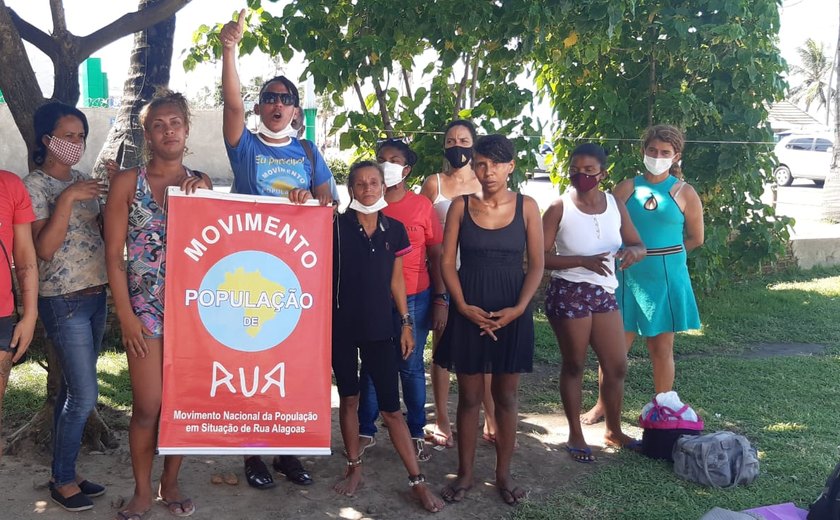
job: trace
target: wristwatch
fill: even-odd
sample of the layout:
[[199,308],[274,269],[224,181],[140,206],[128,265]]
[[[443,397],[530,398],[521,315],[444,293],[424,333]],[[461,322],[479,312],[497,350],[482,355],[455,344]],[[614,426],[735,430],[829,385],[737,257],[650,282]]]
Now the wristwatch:
[[414,323],[414,321],[411,315],[409,314],[405,314],[401,316],[401,325],[404,326],[413,327]]
[[450,297],[448,293],[438,293],[433,295],[433,299],[438,300],[438,299],[448,304],[450,300]]

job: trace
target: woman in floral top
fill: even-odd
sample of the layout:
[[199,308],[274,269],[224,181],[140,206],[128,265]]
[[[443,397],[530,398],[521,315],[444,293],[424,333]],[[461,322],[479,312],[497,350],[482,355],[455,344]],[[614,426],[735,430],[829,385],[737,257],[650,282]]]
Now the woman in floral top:
[[106,324],[106,274],[104,258],[104,245],[99,226],[100,213],[99,198],[107,190],[104,184],[73,168],[81,160],[89,127],[86,118],[77,108],[53,101],[42,106],[34,114],[35,138],[33,160],[38,167],[23,180],[31,198],[36,220],[31,225],[39,266],[39,313],[60,361],[63,376],[55,405],[53,443],[52,475],[50,489],[52,499],[68,511],[81,511],[93,508],[91,498],[104,494],[105,487],[86,480],[76,473],[76,462],[86,421],[98,399],[96,364]]

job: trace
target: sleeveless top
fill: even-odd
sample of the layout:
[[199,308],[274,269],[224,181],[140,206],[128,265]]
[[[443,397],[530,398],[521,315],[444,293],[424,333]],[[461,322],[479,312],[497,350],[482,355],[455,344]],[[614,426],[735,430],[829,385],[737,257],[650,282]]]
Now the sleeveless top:
[[444,227],[447,213],[452,202],[451,200],[442,195],[441,187],[440,174],[436,173],[437,181],[437,188],[438,186],[437,194],[433,202],[433,206],[436,214],[442,226]]
[[583,267],[578,267],[551,271],[552,278],[558,278],[577,283],[584,282],[600,286],[612,294],[618,284],[615,274],[615,263],[614,256],[623,243],[620,232],[621,224],[621,215],[612,194],[605,193],[607,205],[605,212],[597,214],[588,214],[581,211],[572,200],[571,191],[567,191],[561,198],[563,202],[563,213],[555,239],[556,253],[561,256],[590,256],[608,251],[607,264],[611,268],[612,274],[605,276],[595,273]]
[[628,212],[643,242],[648,250],[648,255],[653,250],[678,246],[682,246],[684,239],[685,216],[674,199],[670,192],[672,188],[680,179],[669,175],[667,180],[654,184],[649,182],[641,175],[634,178],[634,191],[626,202]]
[[[164,292],[166,230],[166,211],[155,201],[148,181],[146,167],[141,167],[138,172],[136,190],[132,203],[129,209],[127,242],[128,260],[127,271],[130,300],[135,313],[153,334],[162,334],[162,324]],[[195,174],[185,167],[186,176],[190,177]]]

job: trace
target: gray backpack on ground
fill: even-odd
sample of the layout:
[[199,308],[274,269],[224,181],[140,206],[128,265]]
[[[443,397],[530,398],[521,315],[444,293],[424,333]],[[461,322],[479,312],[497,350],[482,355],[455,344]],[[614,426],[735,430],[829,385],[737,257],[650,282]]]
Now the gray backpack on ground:
[[681,436],[673,447],[674,471],[680,478],[714,488],[728,488],[743,484],[750,484],[759,475],[759,463],[756,451],[745,437],[728,431],[722,431],[698,436]]

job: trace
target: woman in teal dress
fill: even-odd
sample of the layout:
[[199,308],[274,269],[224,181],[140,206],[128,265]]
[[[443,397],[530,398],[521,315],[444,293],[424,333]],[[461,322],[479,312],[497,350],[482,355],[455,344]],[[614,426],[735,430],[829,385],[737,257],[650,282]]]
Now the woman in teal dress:
[[[647,249],[647,258],[624,270],[616,270],[619,284],[615,294],[623,316],[626,344],[628,352],[636,335],[644,336],[652,363],[655,392],[659,393],[672,390],[675,375],[673,349],[675,332],[700,328],[700,320],[686,262],[688,252],[702,245],[704,240],[703,208],[700,199],[693,187],[682,179],[679,163],[685,140],[681,131],[670,125],[656,125],[644,132],[643,148],[645,173],[623,181],[616,186],[614,193],[616,198],[625,202],[629,214]],[[603,407],[599,397],[598,404],[580,418],[584,424],[591,424],[603,419]]]

